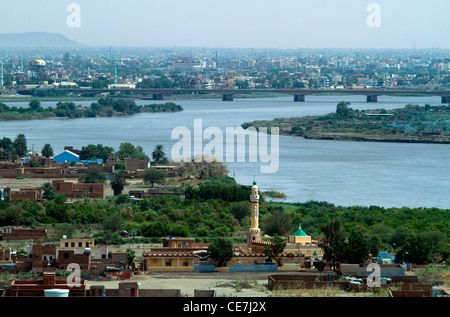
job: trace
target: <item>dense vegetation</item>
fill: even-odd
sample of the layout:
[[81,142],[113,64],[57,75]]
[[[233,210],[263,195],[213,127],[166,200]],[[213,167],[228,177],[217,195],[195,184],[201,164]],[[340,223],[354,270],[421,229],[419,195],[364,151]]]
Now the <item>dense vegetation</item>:
[[336,108],[336,112],[321,116],[311,116],[291,118],[279,118],[268,121],[255,121],[242,124],[243,129],[251,127],[259,128],[266,127],[269,131],[273,127],[278,127],[281,134],[299,136],[312,139],[349,140],[362,141],[386,141],[450,143],[450,106],[408,105],[400,109],[387,110],[383,109],[373,110],[356,110],[349,107],[350,103],[341,101]]
[[[212,179],[195,188],[186,188],[187,195],[185,200],[179,197],[156,197],[133,201],[126,193],[106,200],[79,200],[68,204],[64,196],[60,195],[43,203],[25,200],[13,202],[0,201],[0,226],[11,225],[32,226],[46,225],[57,227],[62,224],[79,225],[87,225],[90,229],[97,228],[95,237],[99,243],[119,243],[124,242],[117,232],[124,230],[153,241],[157,241],[164,236],[192,236],[201,241],[210,241],[216,237],[238,238],[236,234],[248,228],[250,211],[248,200],[251,187],[238,185],[231,179],[222,180]],[[359,206],[343,207],[324,202],[288,203],[262,202],[260,208],[260,225],[263,232],[271,236],[286,236],[294,232],[300,224],[303,230],[314,238],[324,237],[323,226],[335,219],[339,219],[345,236],[351,241],[356,237],[368,241],[379,249],[404,254],[420,254],[417,258],[421,261],[439,261],[447,259],[450,251],[448,242],[450,235],[450,210],[431,208],[386,208],[374,206]],[[245,237],[241,237],[239,241],[244,244]]]
[[134,100],[125,99],[101,98],[97,102],[93,102],[90,106],[86,106],[77,105],[73,102],[58,102],[55,108],[51,107],[43,108],[38,100],[33,100],[29,103],[29,107],[10,107],[0,101],[0,121],[45,119],[58,117],[59,118],[72,118],[97,117],[106,117],[130,115],[145,112],[178,112],[184,109],[175,103],[169,102],[162,104],[137,105]]
[[[340,222],[345,244],[351,243],[357,234],[361,236],[354,245],[361,246],[363,241],[370,246],[378,245],[377,249],[395,252],[406,259],[413,257],[415,263],[447,260],[450,252],[449,240],[450,236],[450,210],[434,208],[387,208],[376,206],[355,206],[345,207],[323,202],[310,201],[312,202],[287,204],[279,203],[271,203],[268,207],[268,211],[263,218],[261,228],[266,231],[271,229],[273,234],[285,234],[294,230],[294,226],[301,225],[305,232],[314,237],[324,237],[324,228],[336,219]],[[274,223],[285,224],[274,227]]]

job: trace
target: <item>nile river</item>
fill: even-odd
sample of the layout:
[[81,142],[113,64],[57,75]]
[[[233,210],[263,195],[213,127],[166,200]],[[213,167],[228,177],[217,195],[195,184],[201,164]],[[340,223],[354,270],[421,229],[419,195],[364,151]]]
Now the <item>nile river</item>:
[[[269,163],[255,162],[230,162],[223,156],[231,175],[241,184],[251,184],[255,178],[261,191],[274,190],[287,194],[286,202],[325,201],[343,206],[360,205],[364,206],[375,205],[387,207],[427,207],[450,208],[450,145],[306,140],[299,137],[279,136],[279,165],[276,173],[261,173],[261,166]],[[380,96],[377,103],[366,103],[365,96],[306,96],[306,102],[293,102],[293,97],[236,99],[231,102],[224,102],[218,99],[188,100],[174,100],[185,109],[178,113],[144,113],[127,117],[67,119],[0,122],[0,137],[15,138],[20,132],[26,135],[28,147],[40,151],[45,143],[51,143],[56,155],[67,145],[79,149],[86,144],[99,144],[111,146],[116,150],[123,141],[141,145],[149,156],[156,144],[163,144],[167,155],[171,158],[171,150],[179,140],[171,138],[172,130],[182,127],[191,132],[194,138],[194,119],[201,119],[203,131],[211,126],[223,132],[224,142],[230,142],[225,137],[227,127],[236,128],[247,121],[311,115],[319,115],[335,112],[338,101],[349,101],[354,109],[384,108],[389,109],[404,107],[408,103],[422,105],[440,105],[440,97],[398,97]],[[135,101],[139,104],[165,103],[166,101]],[[9,105],[27,106],[27,102],[14,103],[4,102]],[[41,102],[42,106],[55,106],[56,102]],[[80,101],[75,104],[90,105],[91,101]],[[203,146],[210,141],[204,140]]]

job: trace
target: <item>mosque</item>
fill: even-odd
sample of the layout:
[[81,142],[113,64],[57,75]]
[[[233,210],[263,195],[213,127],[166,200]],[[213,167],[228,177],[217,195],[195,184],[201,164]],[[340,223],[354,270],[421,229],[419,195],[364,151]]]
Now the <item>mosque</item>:
[[[145,269],[149,271],[192,271],[197,268],[206,266],[197,264],[205,264],[212,263],[207,250],[210,243],[196,243],[194,238],[180,237],[170,237],[162,237],[163,247],[153,247],[148,251],[143,253],[144,265]],[[264,240],[259,227],[259,203],[260,197],[257,184],[253,182],[250,197],[250,227],[247,233],[247,245],[237,245],[233,247],[233,257],[227,263],[227,265],[240,264],[261,264],[266,263],[267,256],[264,253],[264,248],[272,242]],[[302,264],[309,258],[310,260],[321,259],[323,255],[323,251],[316,242],[299,226],[297,230],[289,236],[283,254],[283,264]]]
[[[314,258],[321,258],[323,255],[323,251],[319,246],[317,241],[312,240],[312,237],[307,234],[300,226],[295,232],[288,236],[288,238],[284,252],[286,256],[302,256]],[[271,243],[267,241],[263,241],[260,228],[259,227],[259,202],[260,196],[258,192],[258,186],[254,180],[251,191],[250,200],[251,205],[250,220],[250,227],[247,234],[247,247],[250,252],[254,254],[262,253],[266,245]]]

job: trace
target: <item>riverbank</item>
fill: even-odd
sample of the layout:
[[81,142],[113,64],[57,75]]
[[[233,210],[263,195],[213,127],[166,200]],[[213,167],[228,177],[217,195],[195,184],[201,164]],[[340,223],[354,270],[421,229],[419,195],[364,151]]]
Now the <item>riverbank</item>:
[[122,99],[101,98],[97,102],[93,102],[88,106],[77,105],[73,102],[58,102],[55,108],[51,107],[42,108],[39,100],[31,100],[28,107],[23,107],[9,106],[0,101],[0,121],[31,120],[37,120],[61,118],[65,119],[103,117],[130,116],[138,113],[155,112],[178,112],[183,111],[182,107],[172,102],[167,102],[163,104],[137,105],[134,100],[126,99]]
[[343,102],[338,104],[336,112],[321,116],[310,116],[291,118],[278,118],[270,120],[247,122],[241,125],[245,129],[252,127],[257,129],[266,128],[269,133],[274,128],[278,128],[281,135],[299,136],[306,139],[325,140],[348,141],[383,142],[422,143],[450,144],[449,122],[450,118],[450,106],[421,106],[408,105],[404,108],[389,110],[382,109],[370,110],[355,110],[348,107],[348,103]]

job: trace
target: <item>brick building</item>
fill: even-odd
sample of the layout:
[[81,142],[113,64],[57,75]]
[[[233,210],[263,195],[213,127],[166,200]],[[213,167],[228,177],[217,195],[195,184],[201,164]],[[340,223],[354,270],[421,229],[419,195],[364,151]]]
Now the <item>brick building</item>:
[[79,183],[67,182],[64,180],[53,180],[52,184],[55,189],[55,194],[62,194],[68,198],[76,198],[83,197],[90,198],[101,199],[105,198],[105,191],[104,184],[98,183]]
[[41,240],[46,241],[47,237],[47,231],[44,229],[26,229],[15,227],[8,226],[6,227],[0,228],[0,240]]
[[69,290],[69,297],[86,297],[86,283],[83,279],[76,283],[68,285],[66,279],[61,280],[57,280],[55,272],[45,272],[43,276],[42,280],[24,281],[13,281],[9,289],[4,292],[1,296],[8,297],[45,297],[45,290],[56,289],[62,289]]
[[57,260],[57,249],[55,245],[51,245],[33,244],[31,248],[31,254],[28,254],[29,259],[31,259],[31,265],[32,269],[39,273],[50,270],[54,270],[58,265]]
[[28,199],[32,201],[41,201],[42,199],[42,192],[40,188],[39,187],[33,188],[24,188],[17,190],[13,190],[9,187],[7,187],[2,190],[2,195],[4,199],[8,199],[11,201],[16,201],[19,199]]
[[57,265],[58,269],[62,270],[66,270],[69,264],[75,263],[80,266],[80,270],[86,270],[90,269],[91,263],[90,251],[86,251],[80,254],[75,253],[75,250],[63,249],[59,249],[58,256]]

